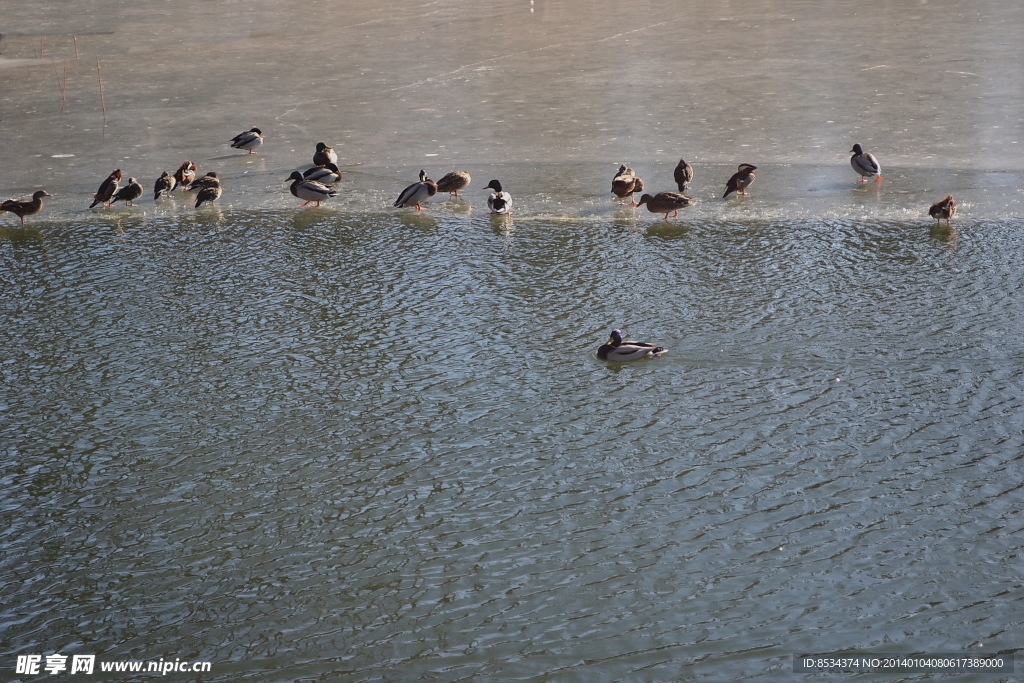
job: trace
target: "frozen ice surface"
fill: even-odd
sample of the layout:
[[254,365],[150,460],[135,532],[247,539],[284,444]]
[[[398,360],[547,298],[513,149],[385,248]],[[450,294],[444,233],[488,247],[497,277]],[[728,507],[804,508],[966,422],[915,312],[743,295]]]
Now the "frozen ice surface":
[[[168,1],[143,3],[91,0],[74,3],[8,3],[0,43],[0,114],[5,138],[0,190],[5,196],[26,196],[40,186],[55,194],[44,214],[51,218],[79,213],[113,167],[142,179],[149,200],[154,179],[187,158],[225,178],[225,206],[283,208],[293,205],[285,181],[291,170],[308,167],[317,140],[336,146],[345,172],[343,206],[353,210],[383,210],[422,167],[435,177],[458,167],[474,171],[470,201],[492,176],[502,179],[525,208],[533,196],[540,211],[587,216],[589,206],[604,207],[611,176],[620,162],[642,170],[651,189],[673,189],[670,170],[681,155],[696,166],[700,199],[718,199],[732,167],[746,161],[762,167],[752,194],[782,200],[796,212],[827,212],[834,200],[858,192],[847,152],[856,141],[881,159],[887,199],[929,204],[947,193],[968,193],[976,215],[1018,215],[1024,87],[1018,68],[1024,61],[1024,17],[1016,0],[819,3],[807,0],[771,0],[759,3],[653,0],[630,3],[537,1],[330,3]],[[228,148],[228,139],[254,125],[265,131],[266,142],[253,157]]]

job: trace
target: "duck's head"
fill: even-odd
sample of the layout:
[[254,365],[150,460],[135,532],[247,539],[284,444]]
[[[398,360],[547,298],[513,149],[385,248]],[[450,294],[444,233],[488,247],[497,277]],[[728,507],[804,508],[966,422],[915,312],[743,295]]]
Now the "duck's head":
[[218,175],[215,171],[211,171],[206,174],[209,177],[217,178],[219,176]]
[[317,152],[321,152],[325,150],[325,149],[329,147],[323,142],[318,142],[315,147],[316,151]]
[[623,339],[622,333],[620,329],[613,329],[608,340],[607,344],[615,348],[621,346]]
[[738,170],[745,173],[752,173],[757,170],[757,166],[748,163],[744,163],[739,165]]
[[258,128],[256,127],[252,127],[249,132],[252,133],[259,135],[262,135],[262,131]]
[[627,166],[625,165],[620,165],[620,166],[616,174],[617,176],[621,176],[629,170]]
[[297,171],[293,171],[289,177],[285,182],[289,182],[295,180],[302,181],[304,178],[301,172]]
[[122,178],[122,173],[120,169],[115,169],[115,171],[111,173],[111,177],[116,179],[119,180]]
[[502,188],[501,184],[497,179],[493,179],[485,186],[484,190],[490,189],[496,192],[502,192]]
[[43,197],[51,197],[54,195],[49,194],[46,190],[37,190],[33,195],[33,199],[37,200]]
[[860,144],[854,144],[850,152],[858,155],[863,154],[863,150]]
[[425,182],[427,178],[427,175],[425,171],[421,169],[419,173],[419,181],[421,182]]
[[645,204],[654,199],[653,195],[647,194],[643,194],[638,202],[638,206]]

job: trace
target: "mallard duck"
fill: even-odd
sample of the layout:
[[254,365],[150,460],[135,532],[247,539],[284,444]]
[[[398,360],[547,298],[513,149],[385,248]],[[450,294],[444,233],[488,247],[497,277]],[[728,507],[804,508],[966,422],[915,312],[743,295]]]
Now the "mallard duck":
[[437,183],[437,191],[440,193],[447,192],[450,196],[459,197],[458,191],[467,188],[471,181],[471,176],[469,171],[452,171],[443,176]]
[[117,201],[121,200],[125,202],[127,206],[132,206],[134,200],[140,197],[144,191],[143,186],[133,177],[129,177],[128,182],[123,188],[119,189],[110,202],[111,207]]
[[317,181],[304,178],[301,172],[295,170],[286,181],[292,181],[290,188],[291,193],[296,197],[300,199],[307,200],[299,206],[305,206],[314,201],[319,208],[321,202],[329,198],[336,196],[336,191]]
[[881,168],[879,163],[875,157],[870,153],[864,152],[860,144],[854,144],[850,151],[853,155],[850,160],[851,165],[856,172],[863,176],[856,182],[866,182],[866,178],[874,178],[876,183],[882,182]]
[[185,189],[191,190],[195,190],[214,187],[219,187],[221,182],[216,172],[210,171],[200,178],[193,180],[189,186]]
[[501,183],[496,179],[489,182],[484,189],[489,189],[494,191],[487,197],[487,205],[492,214],[509,214],[511,209],[512,197],[507,191],[503,191]]
[[660,192],[653,196],[649,194],[643,194],[637,206],[646,204],[648,209],[652,213],[665,213],[663,220],[668,220],[670,212],[674,218],[678,214],[678,210],[687,207],[691,204],[692,200],[688,197],[676,192]]
[[419,182],[411,184],[403,190],[398,198],[394,203],[395,207],[405,207],[413,205],[416,210],[423,210],[420,204],[436,194],[437,190],[437,184],[432,180],[427,178],[426,171],[422,170],[419,173]]
[[597,356],[602,360],[620,362],[626,362],[659,356],[668,350],[663,347],[644,342],[640,342],[629,340],[624,342],[621,330],[615,329],[611,332],[610,339],[597,349]]
[[307,170],[302,174],[305,179],[325,183],[334,183],[340,181],[342,177],[342,173],[336,164],[329,162],[327,164],[321,165]]
[[[612,182],[611,192],[621,199],[627,199],[632,206],[638,206],[638,204],[632,200],[632,195],[643,190],[644,186],[642,179],[636,177],[634,170],[624,165],[621,165]],[[618,202],[622,204],[625,202]]]
[[197,167],[193,162],[187,160],[181,164],[174,174],[178,186],[184,190],[188,188],[195,179]]
[[42,197],[53,197],[49,193],[44,190],[38,190],[33,195],[31,200],[25,200],[9,199],[0,204],[0,212],[7,211],[19,216],[23,227],[25,223],[25,216],[33,215],[39,212],[43,206]]
[[740,164],[737,172],[729,179],[723,199],[733,192],[735,192],[739,195],[746,195],[746,189],[754,180],[757,167],[751,164]]
[[116,169],[105,179],[94,196],[94,200],[89,208],[94,208],[97,204],[101,204],[105,207],[109,207],[109,202],[117,190],[119,182],[122,177],[121,169]]
[[249,154],[255,154],[257,148],[263,144],[264,140],[264,136],[262,132],[259,128],[254,127],[246,131],[238,134],[232,138],[230,145],[233,148],[247,150]]
[[222,193],[222,189],[219,183],[217,184],[204,187],[200,189],[195,202],[195,208],[199,208],[204,203],[218,200]]
[[681,158],[674,170],[673,175],[674,179],[677,184],[679,192],[685,192],[687,188],[687,184],[693,180],[694,174],[693,167],[683,159]]
[[929,215],[934,218],[939,222],[944,219],[948,223],[951,218],[955,216],[956,212],[956,202],[951,195],[947,195],[944,199],[930,206],[929,211]]
[[323,142],[318,142],[316,145],[315,152],[313,156],[313,164],[316,166],[322,166],[331,163],[337,164],[338,160],[338,156],[332,147]]
[[175,176],[164,171],[157,180],[154,186],[154,202],[163,195],[171,192],[177,187],[178,182]]

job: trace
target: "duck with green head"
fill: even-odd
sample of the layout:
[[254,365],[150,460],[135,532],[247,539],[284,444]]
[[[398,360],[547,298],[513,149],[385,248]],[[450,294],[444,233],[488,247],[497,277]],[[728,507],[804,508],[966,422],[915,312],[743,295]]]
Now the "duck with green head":
[[598,348],[597,353],[598,358],[605,361],[622,362],[627,362],[656,357],[668,351],[663,347],[645,342],[639,342],[631,340],[623,340],[621,329],[613,329],[607,342]]

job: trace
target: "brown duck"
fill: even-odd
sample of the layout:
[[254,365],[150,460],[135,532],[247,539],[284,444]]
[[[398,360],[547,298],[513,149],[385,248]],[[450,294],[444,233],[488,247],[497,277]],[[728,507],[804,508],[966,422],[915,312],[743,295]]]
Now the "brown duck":
[[20,217],[22,227],[25,223],[25,216],[37,214],[43,207],[42,197],[53,197],[49,193],[44,190],[38,190],[33,195],[31,200],[25,200],[9,199],[0,204],[0,211],[8,211]]
[[89,208],[94,208],[97,204],[101,204],[105,207],[109,207],[111,199],[117,191],[119,183],[122,177],[121,169],[116,169],[105,179],[94,196],[94,200]]
[[[632,207],[640,205],[632,200],[632,195],[637,192],[641,192],[644,188],[644,184],[642,180],[636,176],[634,170],[624,165],[621,165],[612,182],[611,192],[621,199],[627,199]],[[625,202],[619,202],[621,205]]]

